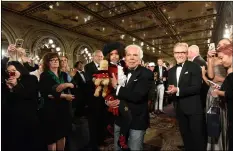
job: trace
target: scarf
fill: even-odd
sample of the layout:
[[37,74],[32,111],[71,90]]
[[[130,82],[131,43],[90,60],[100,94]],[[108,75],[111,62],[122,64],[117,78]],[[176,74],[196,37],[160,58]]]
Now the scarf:
[[65,83],[64,82],[64,80],[62,75],[60,71],[58,74],[59,77],[56,76],[52,71],[48,71],[49,75],[51,75],[54,80],[59,84]]

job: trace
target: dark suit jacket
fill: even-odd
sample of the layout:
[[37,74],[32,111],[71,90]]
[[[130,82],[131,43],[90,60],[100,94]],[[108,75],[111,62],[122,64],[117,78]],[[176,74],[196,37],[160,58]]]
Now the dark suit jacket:
[[207,69],[207,65],[205,60],[200,56],[198,56],[194,58],[193,62],[199,65],[200,66],[205,66],[206,70]]
[[[201,98],[203,105],[204,108],[206,105],[206,99],[209,88],[209,86],[203,81],[205,80],[203,80],[201,88]],[[206,61],[200,56],[198,56],[194,58],[193,62],[199,65],[200,67],[205,66],[206,71],[207,70],[207,66]],[[206,76],[208,76],[207,73]]]
[[98,70],[94,62],[93,61],[85,65],[84,69],[87,76],[87,81],[92,81],[93,75],[93,74],[97,72]]
[[[131,111],[132,119],[131,125],[130,129],[140,130],[144,130],[148,128],[149,115],[148,110],[148,94],[154,80],[153,79],[153,73],[149,70],[144,67],[140,66],[139,65],[131,76],[126,86],[124,87],[120,87],[119,92],[117,96],[119,100],[124,100],[127,102],[129,110]],[[122,124],[123,121],[121,116],[118,116],[116,120],[116,124],[118,125],[122,125],[123,123]]]
[[[164,85],[166,85],[167,78],[168,74],[167,69],[164,67],[162,67],[162,76],[166,78],[166,82],[165,80]],[[158,73],[157,74],[157,79],[160,79],[159,78],[160,75],[159,66],[155,66],[154,72]],[[157,80],[157,83],[155,84],[160,84],[159,81],[160,80]]]
[[[87,83],[83,81],[83,80],[78,70],[72,80],[72,83],[75,83],[77,86],[78,87],[74,89],[73,93],[75,96],[75,100],[72,101],[72,105],[74,109],[75,108],[79,110],[82,110],[84,112],[84,109],[87,104],[87,99],[90,95],[90,90]],[[87,76],[85,72],[83,74],[86,81],[87,77]],[[84,113],[80,113],[83,114],[84,114]]]
[[98,111],[104,109],[105,105],[104,100],[102,96],[98,97],[94,97],[95,87],[94,83],[92,79],[93,79],[93,74],[94,74],[98,72],[98,70],[94,62],[93,61],[90,63],[85,65],[84,69],[87,77],[86,81],[88,86],[90,96],[88,100],[88,106],[89,106],[91,110],[95,110],[97,109],[96,113],[97,112],[100,112]]
[[173,85],[179,88],[179,95],[177,98],[175,93],[173,96],[173,100],[177,101],[176,102],[176,108],[180,110],[184,113],[187,114],[201,114],[203,113],[203,109],[202,104],[200,97],[200,92],[202,81],[201,75],[201,71],[200,67],[196,64],[192,62],[188,61],[186,61],[183,66],[180,74],[179,83],[177,84],[176,72],[177,66],[175,66],[169,70],[168,75],[168,83],[169,85]]

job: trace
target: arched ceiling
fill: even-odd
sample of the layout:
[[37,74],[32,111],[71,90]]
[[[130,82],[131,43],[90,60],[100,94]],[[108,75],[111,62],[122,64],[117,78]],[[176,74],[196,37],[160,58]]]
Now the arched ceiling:
[[220,2],[161,2],[148,1],[144,2],[122,1],[111,1],[107,2],[93,1],[95,2],[87,1],[59,2],[32,2],[2,2],[3,9],[10,11],[56,26],[90,37],[103,42],[116,41],[120,41],[126,44],[130,44],[134,43],[139,45],[143,44],[143,50],[147,55],[165,57],[172,56],[172,50],[174,43],[181,41],[187,42],[189,45],[196,44],[199,46],[202,53],[206,51],[216,25],[216,18],[220,12],[216,8],[216,3],[222,3]]

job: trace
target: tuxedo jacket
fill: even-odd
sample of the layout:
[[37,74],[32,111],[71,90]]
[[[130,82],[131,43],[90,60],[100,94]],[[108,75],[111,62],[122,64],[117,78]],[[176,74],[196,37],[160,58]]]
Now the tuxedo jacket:
[[[153,72],[141,66],[138,66],[132,74],[125,87],[120,87],[119,91],[117,96],[119,100],[124,100],[127,104],[132,116],[132,120],[130,129],[139,130],[146,130],[148,127],[149,122],[148,103],[148,96],[149,90],[150,90],[154,80],[153,79]],[[116,118],[116,124],[120,126],[120,125],[124,124],[123,121],[122,116],[120,116]]]
[[[206,105],[206,101],[207,95],[209,88],[209,87],[204,81],[203,79],[201,90],[201,98],[203,105],[204,108]],[[199,65],[200,67],[205,66],[206,71],[207,70],[207,66],[206,61],[200,56],[198,56],[194,58],[193,62]],[[205,75],[208,77],[208,74]]]
[[186,61],[183,66],[180,75],[179,79],[179,83],[177,83],[177,79],[176,74],[177,70],[177,66],[175,66],[169,70],[168,75],[168,85],[174,85],[174,86],[179,88],[179,96],[176,96],[176,94],[172,95],[174,102],[175,100],[176,108],[185,114],[203,114],[203,105],[200,98],[201,87],[202,83],[201,68],[195,63],[188,61]]
[[94,94],[95,90],[95,86],[93,80],[92,81],[93,77],[93,73],[94,74],[98,72],[98,69],[93,61],[85,65],[84,69],[86,74],[87,79],[86,80],[86,84],[88,85],[89,93],[90,96],[88,98],[88,105],[91,110],[96,110],[96,112],[99,112],[99,110],[103,110],[105,106],[104,100],[102,96],[98,97],[95,97]]
[[[162,76],[166,78],[167,81],[167,79],[168,73],[166,68],[164,67],[162,67]],[[154,72],[158,73],[157,74],[157,79],[158,79],[159,79],[160,75],[160,73],[159,66],[155,66]],[[166,81],[163,83],[166,84]],[[158,82],[156,83],[159,84]],[[157,80],[158,81],[160,80]]]
[[198,56],[194,58],[193,62],[199,65],[200,66],[205,66],[206,70],[207,69],[207,65],[205,60],[200,56]]
[[[83,81],[83,80],[79,72],[78,70],[72,80],[72,83],[75,83],[77,86],[76,90],[75,88],[73,94],[75,94],[75,100],[73,101],[72,102],[75,107],[76,101],[85,101],[87,97],[90,90],[90,88],[89,88],[87,83]],[[87,76],[85,72],[83,73],[85,80],[87,80]]]

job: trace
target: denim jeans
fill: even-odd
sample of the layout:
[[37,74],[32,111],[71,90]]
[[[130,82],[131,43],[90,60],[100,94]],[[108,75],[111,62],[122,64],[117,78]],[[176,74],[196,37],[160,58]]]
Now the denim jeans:
[[[128,144],[128,148],[129,146],[130,150],[133,150],[142,151],[143,149],[144,136],[146,132],[146,130],[136,130],[130,129],[129,133]],[[118,145],[118,141],[120,134],[120,127],[115,124],[114,127],[114,150],[116,151],[120,151],[121,149]]]

